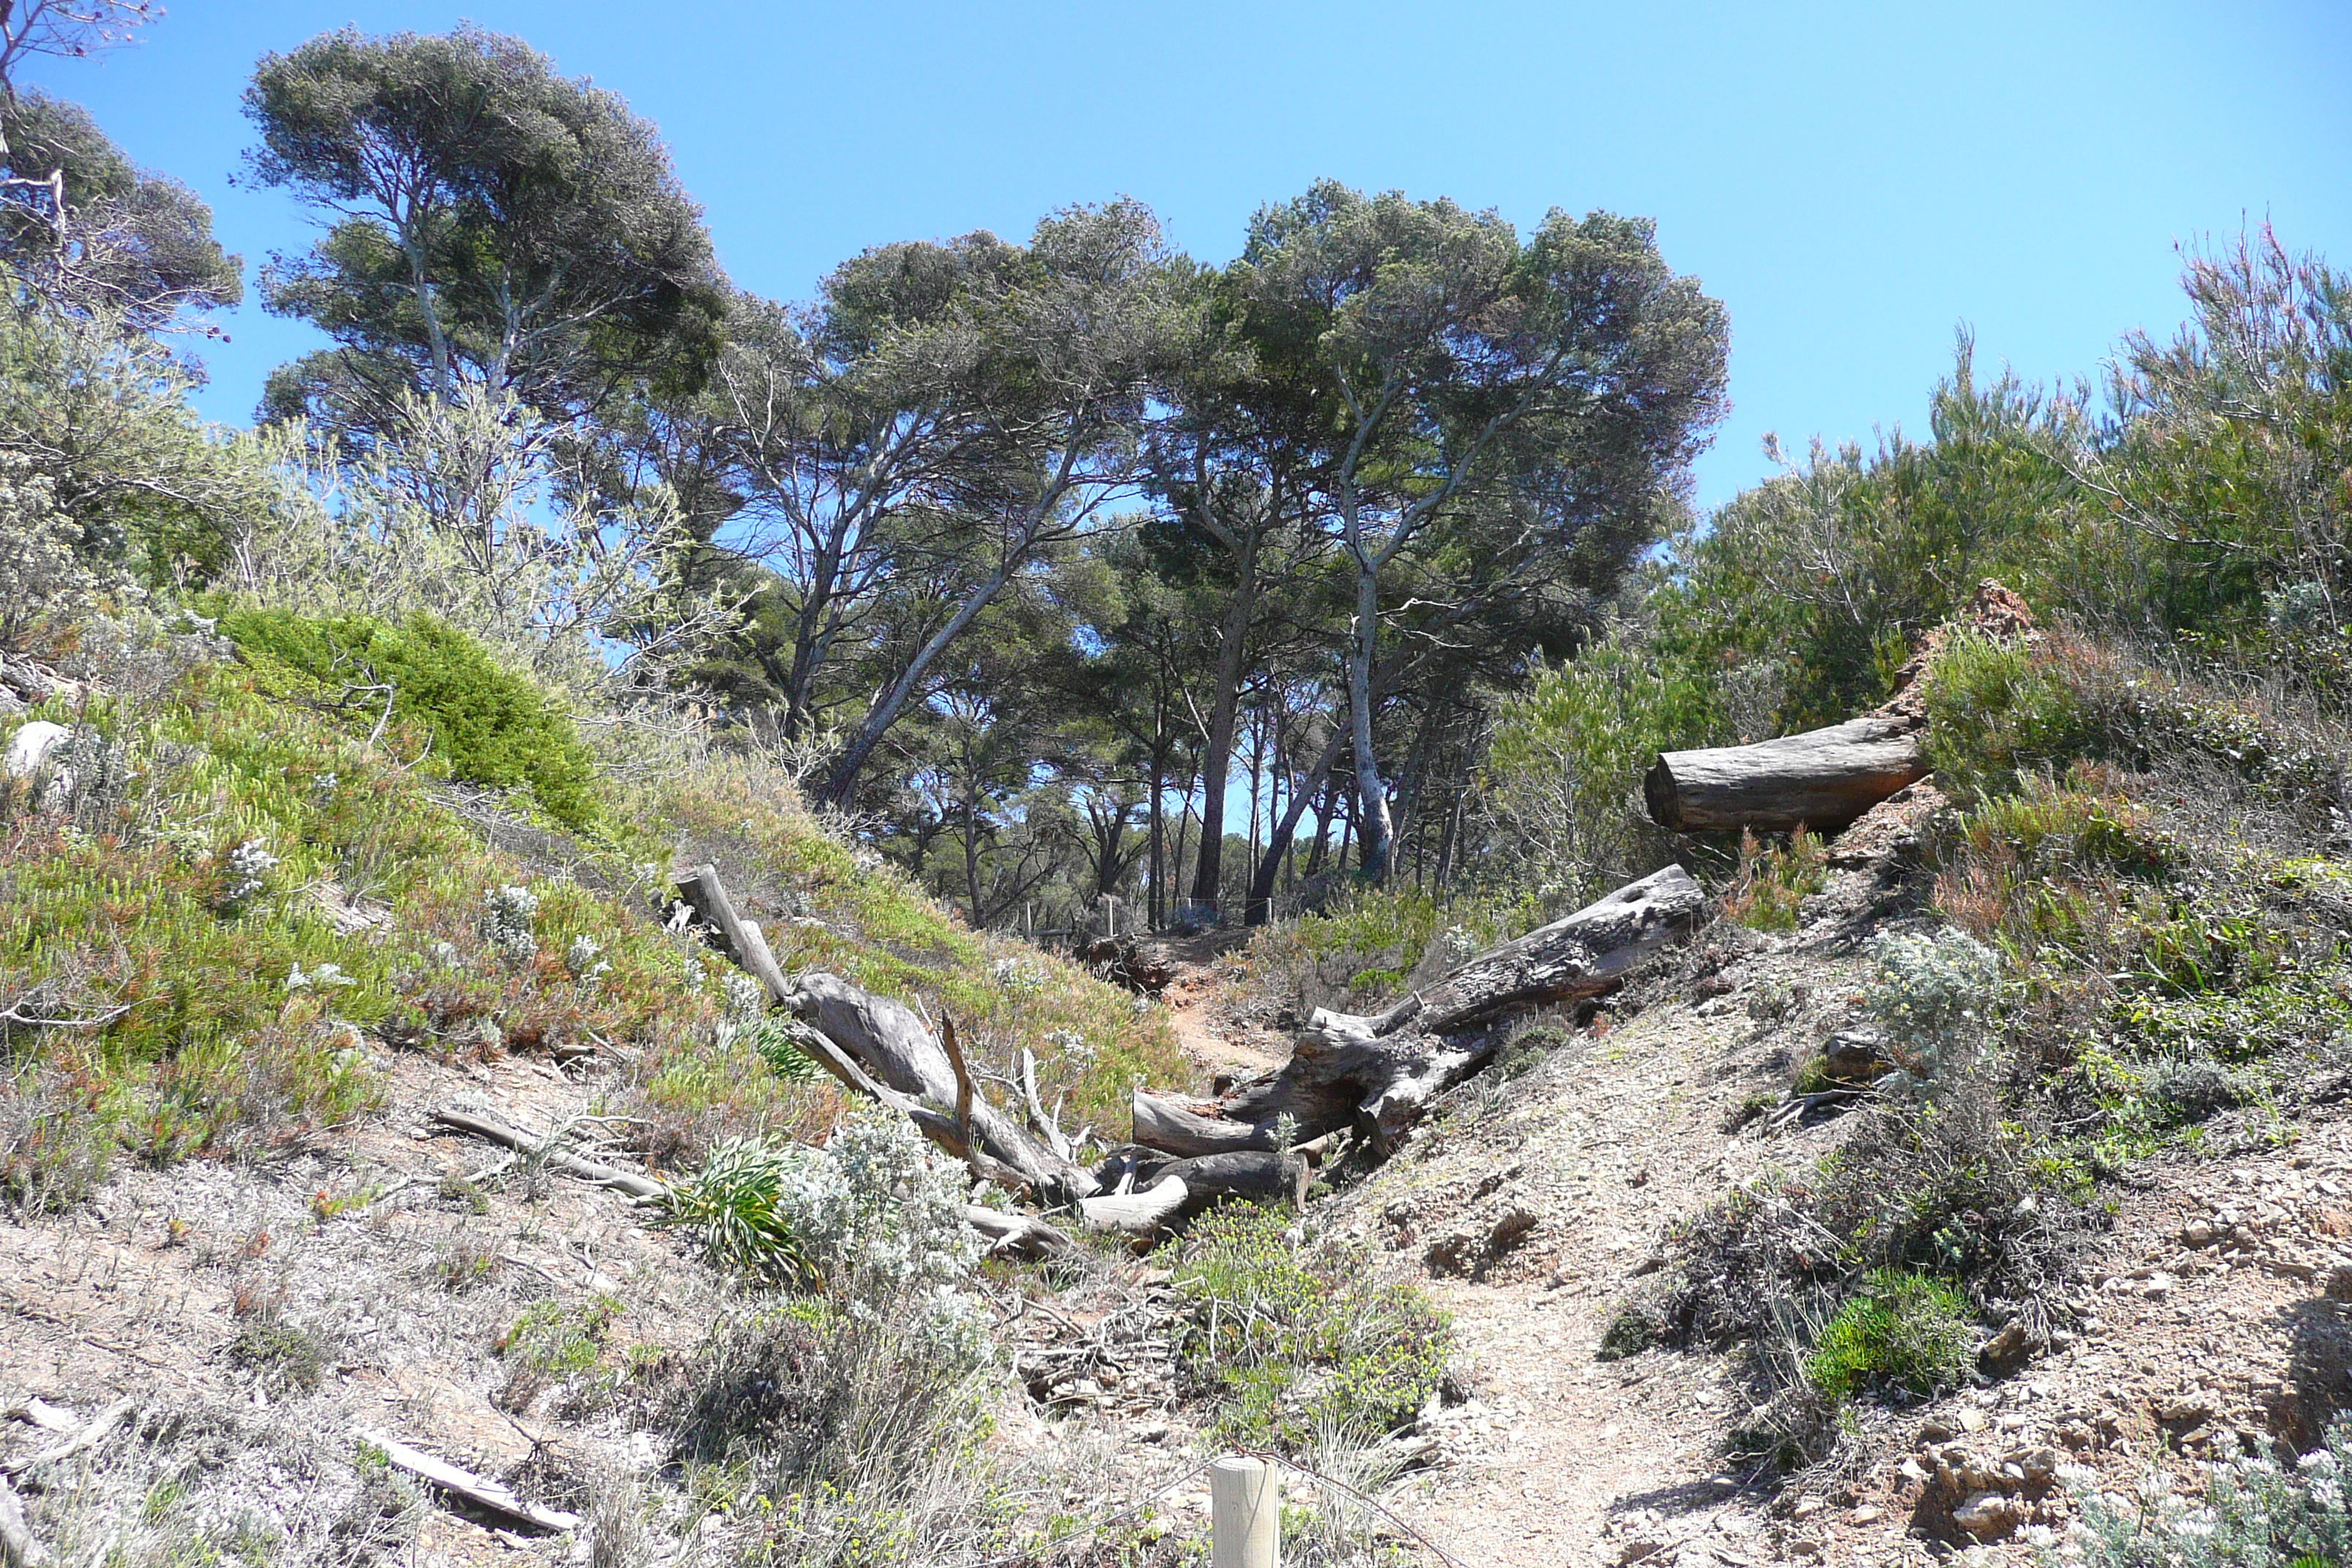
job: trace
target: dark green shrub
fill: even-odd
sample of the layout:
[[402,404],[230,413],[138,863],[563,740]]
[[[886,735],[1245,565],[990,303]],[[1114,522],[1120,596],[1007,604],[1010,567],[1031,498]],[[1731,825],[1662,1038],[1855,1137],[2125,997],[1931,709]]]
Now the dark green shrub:
[[221,617],[220,630],[234,640],[266,686],[330,707],[358,731],[370,731],[383,715],[386,694],[363,689],[388,686],[391,716],[429,732],[433,752],[451,776],[497,788],[528,787],[549,815],[572,827],[586,827],[595,816],[590,758],[569,715],[530,680],[499,666],[478,643],[445,623],[420,612],[398,626],[362,616],[319,620],[278,608],[236,610]]
[[2021,772],[2055,769],[2091,750],[2093,724],[2075,689],[2056,661],[2039,658],[2028,647],[1961,633],[1948,640],[1927,673],[1925,695],[1928,723],[1926,754],[1942,789],[1962,801],[1993,797],[2014,791]]
[[1970,1352],[1972,1316],[1964,1300],[1948,1285],[1930,1276],[1884,1268],[1866,1276],[1863,1290],[1846,1301],[1822,1331],[1805,1365],[1806,1378],[1826,1397],[1842,1400],[1866,1386],[1883,1386],[1926,1396],[1957,1381],[1968,1366]]

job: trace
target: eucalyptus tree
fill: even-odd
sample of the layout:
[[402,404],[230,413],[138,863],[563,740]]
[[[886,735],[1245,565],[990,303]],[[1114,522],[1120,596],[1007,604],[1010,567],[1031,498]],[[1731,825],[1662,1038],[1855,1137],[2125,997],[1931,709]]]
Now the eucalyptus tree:
[[1663,263],[1649,222],[1597,212],[1580,221],[1555,210],[1525,243],[1501,216],[1390,193],[1370,197],[1326,181],[1292,202],[1257,214],[1237,270],[1251,348],[1318,396],[1327,419],[1316,471],[1321,517],[1353,569],[1356,593],[1348,662],[1349,724],[1363,872],[1376,879],[1387,873],[1392,828],[1373,727],[1385,615],[1384,585],[1402,562],[1467,510],[1503,511],[1495,495],[1549,469],[1584,469],[1602,510],[1649,512],[1659,487],[1675,484],[1722,410],[1727,330],[1721,307]]
[[274,258],[262,280],[268,309],[315,324],[339,345],[281,368],[271,379],[264,408],[274,416],[308,412],[362,442],[397,425],[404,397],[450,404],[468,384],[559,420],[592,408],[653,362],[678,361],[684,374],[709,350],[722,296],[700,211],[679,184],[656,131],[614,94],[560,75],[549,60],[520,41],[466,24],[446,36],[404,33],[372,38],[347,27],[259,61],[243,102],[261,138],[249,161],[259,183],[290,191],[324,217],[329,228],[306,256]]

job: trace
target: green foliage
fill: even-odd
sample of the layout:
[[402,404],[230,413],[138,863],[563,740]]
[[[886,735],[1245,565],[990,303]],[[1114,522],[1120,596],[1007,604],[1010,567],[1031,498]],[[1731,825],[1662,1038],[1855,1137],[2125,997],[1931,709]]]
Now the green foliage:
[[570,1305],[550,1298],[532,1302],[498,1336],[493,1348],[520,1375],[543,1384],[591,1372],[601,1360],[613,1321],[625,1310],[612,1296],[600,1294],[581,1304]]
[[1649,824],[1640,800],[1640,777],[1659,752],[1727,739],[1709,683],[1682,667],[1662,667],[1644,651],[1612,637],[1592,644],[1569,661],[1539,668],[1531,686],[1501,705],[1486,762],[1485,788],[1491,811],[1510,825],[1511,862],[1490,872],[1496,883],[1532,892],[1546,908],[1564,912],[1664,864],[1666,838]]
[[327,1352],[316,1334],[289,1321],[272,1310],[266,1310],[246,1321],[231,1342],[227,1352],[231,1363],[255,1376],[268,1391],[282,1394],[289,1391],[312,1392],[318,1387],[328,1359]]
[[385,710],[431,735],[436,758],[456,777],[505,790],[527,786],[547,813],[572,827],[586,827],[596,818],[592,764],[570,716],[528,679],[499,668],[478,644],[449,626],[420,612],[397,626],[357,616],[320,621],[279,609],[241,609],[221,616],[221,631],[234,639],[266,687],[281,695],[302,697],[338,713],[353,730],[374,725]]
[[250,437],[221,437],[198,416],[189,401],[196,374],[163,346],[107,312],[79,315],[40,309],[0,310],[0,448],[26,465],[26,477],[46,481],[48,500],[79,531],[73,549],[85,564],[130,570],[151,588],[209,578],[227,566],[237,519],[267,514],[278,500],[278,487]]
[[1718,689],[1725,701],[1748,710],[1731,725],[1747,741],[1843,720],[1882,700],[1916,637],[1957,611],[1982,576],[1996,575],[2045,610],[2068,609],[2094,599],[2115,576],[2086,535],[2070,524],[2081,506],[2074,469],[2088,431],[2081,396],[2048,396],[2006,374],[1988,383],[1975,375],[1972,342],[1962,335],[1952,371],[1930,398],[1930,442],[1887,437],[1866,459],[1859,447],[1822,447],[1739,497],[1676,543],[1664,588],[1652,601],[1658,621],[1655,656]]
[[1828,1399],[1843,1400],[1867,1386],[1883,1386],[1925,1397],[1958,1381],[1970,1362],[1973,1316],[1964,1300],[1945,1282],[1926,1275],[1894,1269],[1874,1270],[1822,1329],[1804,1369],[1808,1380]]
[[1359,1249],[1328,1241],[1311,1250],[1291,1241],[1286,1216],[1235,1205],[1205,1217],[1188,1235],[1173,1282],[1184,1304],[1187,1323],[1178,1350],[1186,1376],[1216,1399],[1216,1430],[1227,1440],[1246,1446],[1276,1445],[1297,1453],[1322,1429],[1391,1432],[1412,1417],[1441,1382],[1451,1341],[1446,1320],[1412,1285],[1378,1285]]
[[791,1151],[775,1149],[757,1141],[729,1139],[713,1145],[696,1172],[668,1184],[656,1219],[658,1225],[686,1229],[712,1265],[754,1278],[804,1283],[815,1281],[815,1271],[783,1211],[783,1181]]
[[1973,802],[2014,791],[2021,773],[2055,771],[2093,749],[2095,734],[2077,691],[2055,662],[2028,648],[1963,633],[1948,638],[1926,676],[1927,757],[1941,786],[1956,799]]
[[1259,928],[1245,952],[1252,984],[1294,1004],[1370,1006],[1425,975],[1438,973],[1506,939],[1532,912],[1525,907],[1501,907],[1465,902],[1440,909],[1433,897],[1404,888],[1357,888],[1295,921]]
[[[564,880],[541,883],[526,866],[485,848],[415,777],[302,707],[268,699],[234,668],[199,666],[158,699],[97,700],[79,717],[89,764],[68,800],[34,798],[19,784],[0,798],[0,997],[25,1016],[61,1020],[56,1026],[8,1026],[12,1071],[0,1087],[0,1184],[18,1205],[72,1203],[121,1148],[163,1163],[208,1151],[260,1152],[365,1112],[383,1092],[365,1037],[449,1055],[551,1048],[596,1037],[643,1050],[648,1072],[659,1073],[690,1040],[707,1053],[714,989],[639,909]],[[511,963],[491,950],[482,919],[484,889],[523,882],[536,887],[538,951]],[[798,1116],[808,1092],[788,1089],[754,1058],[727,1063],[730,1099],[751,1125]],[[604,972],[576,979],[558,957],[588,931],[597,933]],[[359,900],[378,912],[372,929],[340,930],[329,910]]]
[[15,278],[49,303],[69,310],[120,313],[126,324],[142,331],[164,327],[183,311],[235,306],[243,295],[239,260],[224,253],[212,233],[212,214],[205,203],[179,182],[136,168],[83,108],[29,87],[0,91],[0,174],[24,186],[58,177],[64,214],[52,214],[46,205],[16,199],[0,210],[0,252]]
[[2100,1489],[2095,1472],[2073,1466],[2061,1472],[2079,1509],[2079,1523],[2064,1551],[2044,1551],[2045,1563],[2082,1563],[2086,1568],[2322,1568],[2352,1561],[2352,1504],[2347,1504],[2347,1486],[2352,1486],[2352,1423],[2337,1421],[2316,1450],[2301,1458],[2266,1444],[2253,1452],[2228,1452],[2205,1474],[2201,1498],[2192,1501],[2176,1494],[2169,1478],[2156,1470],[2127,1493]]
[[[955,1017],[967,1054],[1009,1074],[1023,1043],[1039,1049],[1039,1090],[1047,1103],[1066,1093],[1070,1117],[1102,1123],[1122,1114],[1136,1081],[1175,1082],[1188,1071],[1164,1016],[1066,960],[1018,941],[970,930],[871,851],[853,847],[824,828],[783,774],[751,760],[721,756],[667,773],[639,787],[617,810],[668,842],[685,840],[726,868],[739,902],[755,898],[789,908],[804,918],[769,928],[776,956],[786,970],[826,969],[879,994],[938,1006]],[[667,1065],[648,1084],[648,1092],[677,1104],[737,1092],[732,1078],[716,1064],[681,1057]],[[995,977],[1002,963],[1034,982],[1008,986]],[[747,1038],[730,1047],[755,1064],[761,1059]]]
[[482,382],[549,413],[586,403],[609,376],[674,374],[704,351],[720,306],[708,236],[654,129],[615,95],[564,76],[522,42],[467,24],[442,37],[404,33],[372,39],[347,26],[258,62],[244,102],[262,138],[251,160],[259,182],[292,191],[337,218],[309,256],[280,261],[263,279],[270,310],[315,322],[341,345],[280,370],[268,395],[274,414],[310,407],[361,429],[374,430],[399,390],[447,398],[462,379]]

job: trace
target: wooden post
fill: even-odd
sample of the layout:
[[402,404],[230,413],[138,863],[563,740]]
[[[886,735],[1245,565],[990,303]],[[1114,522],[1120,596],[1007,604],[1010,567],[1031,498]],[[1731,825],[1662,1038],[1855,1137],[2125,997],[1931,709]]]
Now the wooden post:
[[1279,1547],[1279,1495],[1271,1467],[1259,1459],[1227,1457],[1212,1462],[1213,1568],[1277,1568]]

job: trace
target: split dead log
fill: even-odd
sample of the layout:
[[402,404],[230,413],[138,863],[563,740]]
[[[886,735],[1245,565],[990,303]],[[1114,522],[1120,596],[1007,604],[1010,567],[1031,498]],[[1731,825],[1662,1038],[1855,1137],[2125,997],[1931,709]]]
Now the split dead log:
[[1311,1172],[1307,1159],[1296,1152],[1251,1152],[1221,1153],[1192,1158],[1171,1158],[1150,1149],[1132,1148],[1118,1152],[1096,1173],[1097,1180],[1107,1186],[1117,1181],[1119,1190],[1080,1200],[1078,1207],[1087,1228],[1148,1236],[1229,1200],[1302,1208]]
[[1181,1177],[1171,1173],[1146,1190],[1094,1195],[1078,1201],[1082,1220],[1087,1228],[1099,1231],[1115,1230],[1137,1236],[1153,1236],[1173,1223],[1191,1197],[1190,1191]]
[[1150,1091],[1138,1087],[1131,1096],[1131,1140],[1139,1145],[1182,1157],[1275,1148],[1274,1129],[1226,1117],[1219,1102]]
[[[1378,1016],[1361,1016],[1317,1008],[1297,1036],[1292,1060],[1276,1074],[1237,1088],[1217,1105],[1225,1121],[1269,1131],[1278,1116],[1290,1116],[1299,1141],[1360,1123],[1368,1124],[1374,1150],[1383,1155],[1439,1095],[1483,1065],[1494,1047],[1492,1039],[1453,1040],[1447,1037],[1509,1008],[1591,997],[1603,992],[1693,927],[1706,905],[1705,893],[1683,868],[1673,865],[1462,965],[1425,990]],[[1142,1101],[1135,1142],[1157,1146],[1156,1139],[1192,1143],[1227,1135],[1203,1130],[1213,1120],[1158,1098]]]
[[1076,1251],[1076,1242],[1058,1229],[1036,1217],[992,1209],[981,1205],[966,1205],[963,1211],[966,1221],[989,1243],[989,1251],[1035,1259]]
[[739,916],[715,868],[706,864],[678,876],[677,889],[738,964],[761,982],[771,997],[807,1027],[794,1037],[824,1068],[847,1086],[906,1115],[933,1142],[970,1165],[975,1173],[1015,1191],[1028,1190],[1047,1202],[1066,1202],[1094,1193],[1093,1180],[1081,1166],[1035,1140],[986,1100],[974,1095],[960,1056],[908,1008],[820,971],[790,981],[782,973],[757,924]]
[[1872,715],[1832,726],[1748,745],[1663,752],[1643,777],[1644,800],[1650,816],[1659,826],[1676,831],[1748,829],[1788,832],[1801,826],[1830,833],[1852,824],[1874,805],[1927,774],[1921,721],[1904,715]]
[[436,1458],[379,1432],[362,1430],[357,1435],[383,1452],[392,1465],[488,1512],[537,1530],[555,1531],[577,1530],[583,1522],[579,1515],[530,1503],[499,1482],[483,1478]]

